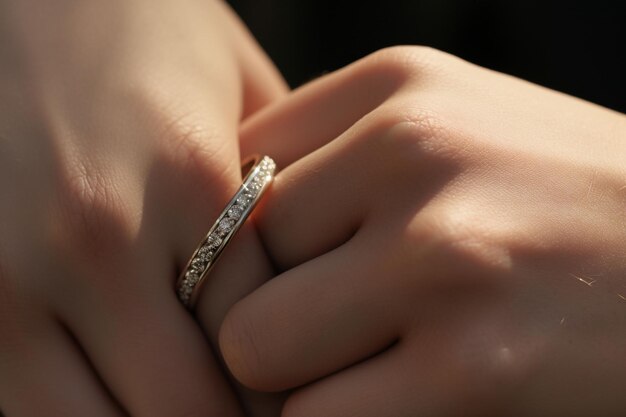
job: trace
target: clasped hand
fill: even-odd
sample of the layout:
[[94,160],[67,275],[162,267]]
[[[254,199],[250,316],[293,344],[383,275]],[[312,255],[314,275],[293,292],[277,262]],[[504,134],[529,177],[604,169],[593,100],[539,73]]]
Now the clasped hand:
[[283,168],[255,216],[264,246],[281,273],[232,308],[222,327],[220,345],[231,372],[247,386],[264,391],[293,390],[281,415],[288,417],[338,416],[619,416],[626,411],[623,389],[626,379],[626,274],[623,250],[626,245],[624,167],[626,120],[621,114],[473,65],[438,51],[415,46],[386,49],[298,90],[282,102],[252,117],[242,128],[242,150],[272,154]]
[[[38,3],[37,13],[27,0],[5,7],[0,57],[0,180],[0,407],[7,417],[38,416],[355,416],[618,416],[624,413],[626,331],[625,190],[626,118],[620,114],[474,65],[423,46],[385,49],[287,94],[283,81],[234,16],[219,3],[130,1],[63,3],[72,10]],[[219,261],[202,293],[195,317],[178,302],[173,288],[177,273],[241,180],[239,160],[252,152],[270,155],[282,169],[250,219]]]

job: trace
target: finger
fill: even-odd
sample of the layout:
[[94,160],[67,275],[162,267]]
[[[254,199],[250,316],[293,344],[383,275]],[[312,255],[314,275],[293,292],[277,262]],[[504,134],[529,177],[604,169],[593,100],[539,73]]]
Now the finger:
[[[173,135],[181,139],[166,148],[159,171],[155,173],[147,194],[158,196],[151,200],[150,206],[160,208],[160,224],[170,227],[168,233],[172,242],[178,267],[184,266],[198,244],[241,183],[240,161],[237,136],[239,116],[232,118],[232,112],[223,110],[220,96],[205,103],[201,97],[190,95],[190,114],[184,117],[184,125],[199,126],[197,130],[187,134],[183,125],[183,134]],[[217,333],[223,317],[232,304],[259,286],[274,274],[254,229],[245,226],[230,244],[216,268],[212,271],[209,283],[203,287],[196,309],[198,320],[213,346],[217,346]],[[250,403],[245,393],[239,392],[242,403]],[[240,261],[244,255],[247,262]]]
[[83,354],[66,332],[60,325],[49,318],[42,318],[36,324],[21,322],[19,336],[12,338],[11,345],[0,343],[0,397],[0,404],[7,417],[33,417],[46,416],[81,417],[85,416],[104,417],[120,417],[125,415],[101,383]]
[[337,417],[351,415],[362,417],[395,416],[438,416],[452,415],[444,412],[445,408],[437,400],[447,396],[436,391],[439,386],[436,374],[431,373],[433,366],[429,364],[434,358],[420,356],[409,352],[400,345],[393,347],[384,353],[297,391],[287,400],[282,417],[310,417],[322,415],[326,417]]
[[180,305],[172,288],[173,279],[168,272],[173,271],[167,252],[154,251],[144,254],[136,253],[137,257],[145,261],[144,266],[130,264],[129,269],[103,268],[101,273],[109,275],[95,277],[99,293],[93,293],[93,279],[89,288],[79,288],[84,297],[66,300],[62,316],[73,332],[107,385],[118,400],[132,416],[212,415],[241,416],[240,409],[201,331],[187,311]]
[[467,364],[464,341],[450,335],[449,331],[442,331],[441,322],[434,324],[425,324],[416,332],[409,334],[388,350],[374,357],[297,391],[287,400],[282,417],[309,417],[322,415],[329,417],[352,415],[361,417],[396,416],[480,416],[511,415],[507,410],[507,397],[493,391],[493,381],[486,383],[485,370]]
[[243,100],[242,121],[270,103],[285,96],[289,90],[288,86],[272,62],[259,45],[247,28],[227,4],[222,2],[216,2],[217,6],[223,9],[228,25],[228,29],[232,39],[233,47],[238,59],[242,78],[244,95]]
[[[207,336],[218,359],[223,364],[218,344],[218,333],[227,311],[237,302],[262,285],[276,274],[259,239],[253,223],[249,219],[231,240],[201,289],[196,308],[196,314],[203,330]],[[247,415],[253,417],[274,416],[280,414],[283,401],[282,397],[252,392],[239,384],[233,379],[232,381]],[[204,234],[209,230],[211,224],[223,208],[213,209],[207,207],[203,213],[185,217],[189,224],[188,233],[181,244],[183,255],[180,264],[184,265]],[[221,203],[225,205],[227,201],[226,196]],[[235,189],[234,183],[232,195]]]
[[270,155],[277,163],[278,167],[285,168],[290,164],[336,138],[364,116],[376,108],[395,92],[402,84],[404,80],[399,74],[383,65],[370,65],[374,58],[369,58],[358,62],[315,81],[297,90],[285,99],[246,120],[241,129],[241,146],[242,154],[259,153]]
[[416,409],[411,410],[406,404],[406,390],[415,391],[408,397],[412,399],[421,394],[418,387],[414,385],[407,387],[401,383],[403,374],[407,368],[407,364],[402,362],[405,358],[397,354],[395,346],[389,350],[363,362],[297,391],[288,398],[283,411],[282,417],[311,417],[315,416],[336,417],[351,415],[362,417],[378,416],[430,416],[431,414],[418,413]]
[[220,335],[220,345],[227,364],[239,381],[252,388],[264,391],[276,391],[299,386],[355,363],[389,346],[400,333],[400,313],[388,297],[379,290],[376,280],[384,278],[385,270],[369,263],[357,263],[354,259],[363,258],[363,253],[371,253],[371,243],[366,239],[352,241],[329,253],[299,266],[280,275],[234,306],[225,318]]
[[351,238],[366,220],[373,200],[382,197],[376,193],[377,185],[381,180],[375,174],[377,167],[370,162],[370,156],[375,150],[354,146],[355,135],[363,135],[362,131],[372,130],[367,127],[370,118],[374,119],[375,112],[363,119],[337,139],[297,161],[279,173],[253,215],[266,249],[277,267],[283,271],[336,248]]

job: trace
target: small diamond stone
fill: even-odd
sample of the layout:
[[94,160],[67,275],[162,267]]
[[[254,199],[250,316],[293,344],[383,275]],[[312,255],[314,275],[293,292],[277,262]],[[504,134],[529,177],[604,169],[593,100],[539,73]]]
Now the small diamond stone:
[[222,242],[222,240],[219,236],[212,234],[208,237],[206,245],[210,248],[214,249],[218,248]]
[[275,162],[269,158],[265,158],[261,164],[261,169],[267,171],[268,173],[271,171],[275,170],[276,166]]
[[258,184],[252,183],[248,185],[247,189],[250,195],[254,196],[259,192],[261,188]]
[[241,206],[239,206],[235,205],[230,208],[227,213],[229,217],[236,220],[240,218],[244,210]]
[[198,250],[197,257],[205,261],[209,261],[213,255],[213,253],[211,250],[211,248],[208,243],[206,244],[205,244]]
[[189,285],[194,285],[198,282],[200,277],[199,276],[196,272],[192,271],[188,271],[190,272],[187,272],[185,282]]
[[189,270],[190,273],[194,274],[199,276],[200,274],[201,276],[204,271],[204,267],[199,265],[190,265]]
[[227,218],[223,218],[219,223],[218,227],[218,231],[223,234],[226,234],[231,231],[232,227],[235,223],[233,219]]
[[195,258],[194,258],[191,264],[192,268],[196,270],[202,271],[204,270],[206,265],[206,261],[203,258],[197,257]]
[[238,197],[236,201],[238,205],[243,206],[247,206],[250,202],[252,200],[252,196],[244,193]]

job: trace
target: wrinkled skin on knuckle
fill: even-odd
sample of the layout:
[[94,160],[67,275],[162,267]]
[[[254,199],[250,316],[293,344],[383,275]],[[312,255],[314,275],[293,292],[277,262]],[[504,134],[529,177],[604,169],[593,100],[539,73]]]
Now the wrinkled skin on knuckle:
[[[434,49],[422,47],[399,46],[383,49],[363,59],[360,64],[371,79],[394,85],[393,94],[375,110],[368,114],[360,124],[365,126],[354,141],[384,152],[385,160],[390,161],[392,166],[423,166],[425,162],[431,162],[432,168],[441,171],[448,168],[448,162],[455,163],[459,160],[468,159],[470,155],[471,141],[453,119],[454,113],[448,110],[450,103],[445,85],[439,81],[441,73],[440,67],[453,67],[449,62],[456,62],[455,58]],[[428,83],[420,82],[427,77]]]
[[59,178],[57,199],[55,203],[57,216],[53,216],[52,223],[51,244],[59,247],[62,253],[77,253],[86,260],[100,264],[107,261],[107,257],[130,249],[137,235],[140,219],[133,215],[122,191],[122,186],[118,184],[113,174],[79,163],[72,166],[68,164]]
[[481,276],[492,275],[488,272],[500,274],[509,272],[512,264],[511,256],[506,243],[501,241],[500,236],[483,226],[482,222],[476,219],[464,219],[461,214],[444,221],[446,225],[441,228],[439,244],[440,249],[443,254],[448,254],[458,260],[461,265],[473,265]]
[[430,47],[422,46],[392,46],[377,51],[369,55],[363,59],[363,64],[383,75],[393,79],[404,81],[430,79],[436,76],[449,64],[447,62],[455,58],[445,53]]
[[440,73],[440,67],[445,65],[439,57],[445,54],[429,48],[413,46],[397,46],[383,49],[368,55],[346,69],[350,72],[350,81],[360,86],[367,86],[367,97],[376,97],[376,102],[381,103],[407,86],[411,88],[422,85],[420,81],[427,79],[432,82]]
[[177,173],[180,181],[193,185],[196,189],[211,190],[218,192],[231,189],[236,186],[241,176],[236,147],[232,144],[233,139],[225,132],[221,131],[205,122],[193,123],[194,117],[186,117],[164,123],[160,135],[160,156],[167,166],[171,168],[173,173]]
[[238,161],[237,144],[238,132],[228,130],[237,125],[228,109],[230,104],[224,103],[217,108],[215,102],[196,90],[191,91],[183,90],[187,93],[186,100],[182,101],[179,95],[173,95],[171,89],[153,81],[138,80],[137,85],[128,94],[140,114],[144,129],[143,135],[149,139],[148,150],[152,162],[155,175],[167,190],[175,194],[180,189],[188,188],[207,190],[219,190],[233,186],[240,177]]
[[377,189],[383,198],[374,199],[373,204],[379,210],[403,210],[402,215],[413,216],[432,199],[437,198],[449,183],[457,179],[472,163],[471,158],[467,156],[464,143],[456,137],[456,133],[448,130],[445,120],[439,114],[419,105],[414,108],[408,108],[400,104],[393,103],[388,106],[384,106],[371,116],[368,130],[355,139],[353,149],[355,153],[362,152],[368,160],[372,161],[370,170],[379,174],[370,176],[371,186]]
[[415,159],[410,162],[417,164],[431,161],[438,163],[445,163],[454,159],[455,155],[460,152],[458,141],[454,133],[448,129],[447,121],[439,114],[421,103],[409,103],[405,104],[396,104],[387,110],[388,115],[381,120],[381,128],[385,129],[382,136],[388,146],[392,147],[398,157],[408,156]]
[[501,280],[510,273],[512,266],[511,254],[506,241],[506,231],[490,230],[478,219],[469,218],[463,208],[450,207],[433,209],[427,207],[406,226],[400,239],[401,246],[398,250],[398,256],[405,258],[404,268],[414,271],[429,271],[418,275],[426,277],[428,282],[417,282],[419,287],[427,286],[442,289],[448,289],[455,293],[473,288],[487,294],[498,291],[505,281]]
[[219,344],[222,355],[227,366],[232,374],[240,383],[249,388],[261,391],[271,390],[273,388],[268,386],[263,377],[263,360],[262,353],[259,348],[259,343],[260,332],[241,309],[240,303],[234,305],[226,316],[221,326],[219,334]]

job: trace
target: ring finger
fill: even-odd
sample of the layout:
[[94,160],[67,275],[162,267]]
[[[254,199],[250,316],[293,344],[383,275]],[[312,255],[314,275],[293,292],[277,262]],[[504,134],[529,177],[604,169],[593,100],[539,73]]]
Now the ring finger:
[[240,416],[241,412],[235,398],[211,352],[208,342],[193,319],[178,301],[172,287],[172,266],[166,249],[161,254],[153,248],[136,254],[138,260],[150,260],[121,270],[99,271],[104,277],[95,277],[100,282],[98,294],[83,288],[83,298],[67,297],[60,307],[61,317],[75,334],[100,375],[115,396],[132,416],[213,415]]

